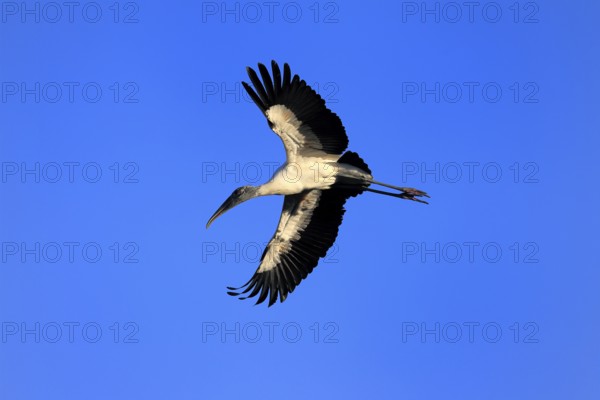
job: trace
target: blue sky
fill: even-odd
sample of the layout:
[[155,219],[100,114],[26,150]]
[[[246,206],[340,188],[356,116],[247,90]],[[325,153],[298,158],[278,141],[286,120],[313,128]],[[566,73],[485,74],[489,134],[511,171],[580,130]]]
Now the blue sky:
[[[232,396],[305,398],[312,397],[439,399],[598,398],[600,365],[597,242],[599,192],[597,188],[599,34],[596,20],[600,7],[595,1],[557,2],[383,2],[115,2],[101,1],[70,4],[51,2],[2,2],[0,20],[0,395],[7,399],[228,398]],[[241,88],[246,65],[283,61],[318,91],[346,125],[351,149],[362,155],[378,180],[426,190],[432,197],[430,206],[369,194],[350,200],[336,245],[285,303],[268,308],[228,297],[224,287],[244,283],[255,271],[261,251],[277,225],[282,198],[256,198],[223,216],[208,231],[203,227],[212,213],[237,186],[264,183],[285,157],[282,146]]]

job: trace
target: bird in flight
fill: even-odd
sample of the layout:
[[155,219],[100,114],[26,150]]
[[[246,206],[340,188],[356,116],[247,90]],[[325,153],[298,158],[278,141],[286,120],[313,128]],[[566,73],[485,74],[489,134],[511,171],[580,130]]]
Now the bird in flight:
[[[348,146],[348,138],[340,118],[326,107],[324,100],[296,74],[292,78],[289,64],[283,64],[283,76],[277,62],[271,61],[272,76],[265,65],[259,63],[258,68],[262,82],[254,70],[248,66],[247,72],[254,89],[247,82],[242,82],[244,88],[266,118],[269,126],[281,139],[285,148],[287,160],[273,175],[269,181],[259,186],[243,186],[234,190],[208,221],[207,228],[222,214],[241,203],[256,197],[268,195],[284,195],[283,206],[276,232],[264,250],[257,270],[248,282],[239,288],[228,288],[230,295],[245,299],[259,295],[256,305],[268,300],[269,307],[277,302],[278,297],[281,303],[317,265],[320,258],[324,257],[336,239],[345,210],[344,205],[347,200],[366,191],[428,204],[420,197],[430,197],[424,192],[416,189],[391,185],[374,180],[370,169],[357,153],[345,151]],[[394,189],[394,192],[375,189],[370,185],[376,185]]]

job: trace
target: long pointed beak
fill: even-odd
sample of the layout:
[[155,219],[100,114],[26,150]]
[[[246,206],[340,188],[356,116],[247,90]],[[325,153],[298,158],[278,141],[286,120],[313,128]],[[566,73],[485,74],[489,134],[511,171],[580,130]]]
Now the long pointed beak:
[[206,225],[206,229],[208,229],[211,224],[221,215],[223,214],[230,209],[234,207],[240,203],[239,197],[232,195],[231,195],[218,209],[211,217],[208,221]]

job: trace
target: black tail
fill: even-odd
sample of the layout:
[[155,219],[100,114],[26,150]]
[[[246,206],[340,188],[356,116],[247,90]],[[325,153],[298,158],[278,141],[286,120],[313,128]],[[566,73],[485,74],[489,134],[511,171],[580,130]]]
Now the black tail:
[[[368,187],[370,183],[354,178],[338,176],[334,185],[336,189],[343,191],[346,198],[350,197],[354,197],[362,193]],[[370,175],[371,171],[363,159],[355,152],[347,151],[336,162],[350,165],[361,169]]]
[[365,161],[355,152],[347,151],[340,158],[337,162],[342,163],[348,164],[359,168],[371,174],[371,171]]

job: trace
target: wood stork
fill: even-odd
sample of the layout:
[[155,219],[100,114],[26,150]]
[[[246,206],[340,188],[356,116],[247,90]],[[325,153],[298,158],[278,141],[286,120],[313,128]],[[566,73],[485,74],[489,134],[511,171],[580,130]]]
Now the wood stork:
[[[340,118],[325,106],[325,101],[297,75],[292,76],[287,62],[283,68],[283,77],[277,63],[272,61],[272,77],[264,64],[257,64],[263,82],[250,66],[247,71],[254,90],[247,82],[242,82],[245,89],[267,119],[269,126],[282,140],[286,151],[287,160],[264,185],[256,186],[244,186],[236,189],[209,219],[206,227],[228,210],[243,202],[256,197],[268,195],[284,195],[283,207],[276,232],[264,250],[257,271],[246,284],[238,288],[228,288],[231,296],[245,295],[239,299],[251,298],[261,293],[256,304],[260,304],[269,296],[269,307],[279,298],[281,303],[317,265],[320,258],[324,257],[336,238],[345,211],[344,206],[347,199],[367,191],[425,203],[420,197],[430,197],[424,192],[413,188],[399,187],[375,181],[368,166],[355,152],[346,151],[348,139]],[[399,191],[391,192],[369,188],[372,183]]]

